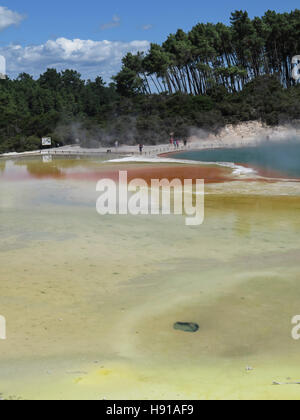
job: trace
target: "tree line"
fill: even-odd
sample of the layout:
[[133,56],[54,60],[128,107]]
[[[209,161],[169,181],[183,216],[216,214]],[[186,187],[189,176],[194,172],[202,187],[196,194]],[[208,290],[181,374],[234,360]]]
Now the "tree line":
[[122,69],[113,79],[112,83],[106,84],[100,76],[93,80],[84,80],[78,72],[73,70],[58,71],[50,68],[37,79],[23,72],[15,79],[0,80],[0,152],[33,150],[40,147],[41,137],[50,136],[56,145],[78,143],[85,147],[110,146],[116,141],[129,144],[152,144],[167,142],[171,132],[180,137],[187,136],[199,128],[216,132],[226,124],[259,119],[270,125],[300,120],[300,84],[296,84],[291,75],[291,58],[300,53],[300,10],[289,13],[280,14],[269,11],[261,18],[250,19],[247,12],[237,11],[231,14],[231,25],[217,24],[198,24],[189,33],[179,30],[161,45],[152,44],[148,53],[128,54],[124,57]]
[[74,142],[81,133],[81,124],[100,127],[105,127],[108,111],[118,96],[114,86],[106,86],[101,77],[97,77],[94,81],[85,81],[77,71],[67,70],[60,72],[54,69],[49,69],[36,80],[31,75],[24,73],[20,74],[15,80],[6,79],[0,81],[0,152],[11,150],[22,151],[39,147],[43,136],[51,136],[56,144]]
[[206,94],[216,85],[222,86],[232,93],[242,90],[246,84],[257,77],[267,75],[276,75],[285,87],[289,87],[295,84],[292,74],[292,57],[300,54],[300,10],[296,9],[290,13],[278,13],[268,10],[262,18],[257,17],[251,19],[246,11],[236,11],[231,14],[229,27],[222,23],[199,23],[187,33],[180,29],[175,34],[171,34],[162,45],[152,43],[149,52],[134,55],[130,53],[124,57],[122,69],[115,78],[119,93],[129,96],[137,92],[148,94],[155,92],[172,94],[178,92],[187,94],[202,95]]

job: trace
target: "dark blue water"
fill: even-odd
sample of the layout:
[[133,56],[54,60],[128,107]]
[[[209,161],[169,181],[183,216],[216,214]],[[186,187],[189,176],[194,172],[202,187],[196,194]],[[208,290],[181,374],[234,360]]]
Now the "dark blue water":
[[285,141],[281,143],[276,143],[268,142],[256,147],[247,147],[223,149],[190,151],[179,153],[174,156],[175,158],[208,162],[229,162],[239,164],[244,164],[255,167],[259,167],[266,170],[278,172],[289,177],[300,178],[300,141],[296,141]]

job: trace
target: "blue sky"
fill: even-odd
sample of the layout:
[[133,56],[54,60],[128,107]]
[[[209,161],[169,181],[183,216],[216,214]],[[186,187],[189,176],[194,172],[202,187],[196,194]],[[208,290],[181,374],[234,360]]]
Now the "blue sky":
[[23,70],[36,76],[50,66],[60,69],[72,67],[80,71],[84,77],[94,77],[101,73],[106,80],[120,68],[121,57],[128,51],[134,52],[147,48],[150,42],[162,42],[168,35],[180,28],[188,30],[198,22],[229,22],[230,13],[237,9],[246,9],[251,16],[261,16],[268,9],[284,12],[300,7],[299,1],[293,0],[277,1],[242,1],[230,0],[226,1],[178,0],[152,0],[147,2],[142,0],[115,0],[111,1],[89,0],[82,2],[67,0],[38,1],[34,0],[14,0],[0,1],[0,53],[6,57],[8,75],[13,77]]

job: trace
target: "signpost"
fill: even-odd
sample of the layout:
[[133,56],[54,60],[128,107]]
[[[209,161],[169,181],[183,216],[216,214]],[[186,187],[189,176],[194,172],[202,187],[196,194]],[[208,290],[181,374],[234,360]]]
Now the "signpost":
[[42,138],[42,146],[45,147],[51,147],[52,143],[52,139],[49,137],[46,137]]

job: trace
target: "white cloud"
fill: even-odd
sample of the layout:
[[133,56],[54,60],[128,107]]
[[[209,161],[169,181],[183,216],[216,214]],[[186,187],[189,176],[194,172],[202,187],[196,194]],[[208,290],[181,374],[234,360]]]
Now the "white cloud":
[[0,47],[0,54],[6,58],[7,68],[7,73],[9,77],[16,77],[19,73],[26,72],[37,77],[48,68],[56,68],[59,70],[70,68],[77,70],[86,78],[93,78],[99,75],[103,77],[108,82],[112,75],[116,74],[120,69],[122,59],[127,52],[135,53],[139,51],[148,51],[150,44],[148,41],[134,41],[126,43],[106,40],[100,41],[59,38],[55,40],[50,40],[43,44],[26,46],[16,45],[11,45],[4,47]]
[[25,17],[16,12],[15,12],[11,10],[6,7],[0,6],[0,31],[1,31],[13,25],[18,25]]
[[100,28],[102,30],[106,30],[115,28],[120,26],[121,24],[121,18],[119,16],[115,15],[114,14],[112,21],[101,25]]

